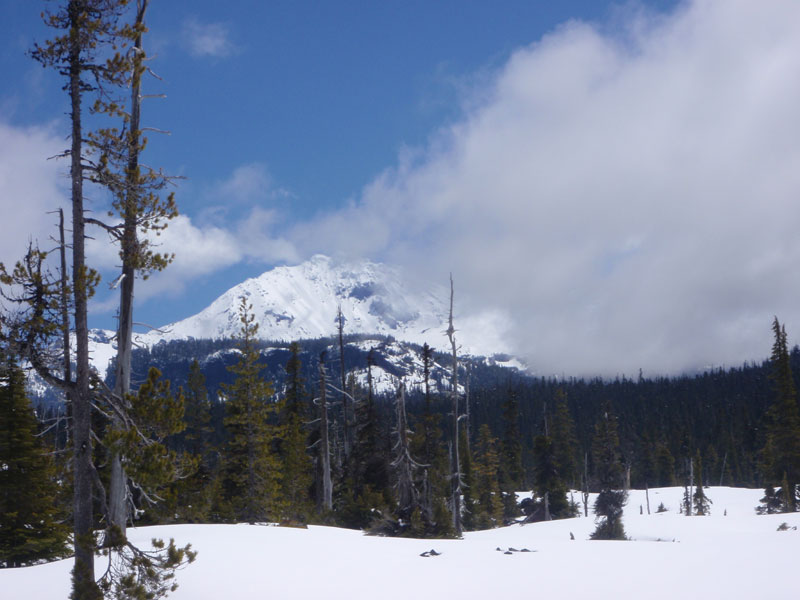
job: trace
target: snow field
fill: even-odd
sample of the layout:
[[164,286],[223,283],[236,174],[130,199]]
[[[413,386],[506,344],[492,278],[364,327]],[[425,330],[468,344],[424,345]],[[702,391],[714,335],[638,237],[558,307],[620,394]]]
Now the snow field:
[[[174,538],[179,545],[189,542],[199,553],[196,562],[177,574],[180,588],[169,597],[176,600],[335,599],[496,598],[512,594],[533,597],[558,597],[664,599],[686,598],[721,599],[752,598],[768,593],[771,600],[800,598],[800,587],[795,572],[800,542],[800,513],[759,516],[753,511],[763,491],[714,487],[706,490],[713,502],[711,516],[689,518],[678,513],[683,488],[650,489],[651,515],[647,515],[644,491],[631,491],[624,520],[629,542],[588,541],[596,523],[591,516],[469,533],[461,540],[425,540],[369,537],[357,531],[315,526],[299,529],[262,525],[185,525],[131,528],[130,537],[143,544],[153,537]],[[46,600],[68,597],[70,560],[40,566],[0,571],[0,599],[15,599]],[[654,513],[661,501],[669,510],[665,513]],[[434,548],[441,556],[419,556]],[[788,531],[776,531],[783,521],[791,527]],[[510,547],[532,551],[504,553]]]

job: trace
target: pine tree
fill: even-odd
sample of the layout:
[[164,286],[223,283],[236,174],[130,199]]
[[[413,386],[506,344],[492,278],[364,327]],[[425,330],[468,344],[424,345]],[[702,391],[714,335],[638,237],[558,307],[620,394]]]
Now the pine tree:
[[[74,500],[73,521],[75,556],[72,592],[72,600],[97,600],[105,592],[125,581],[127,591],[159,597],[167,592],[164,582],[172,577],[175,566],[194,557],[188,548],[178,549],[172,544],[154,553],[152,560],[138,554],[134,565],[132,556],[123,556],[122,549],[135,550],[115,533],[125,526],[114,519],[109,503],[101,502],[106,522],[111,524],[104,543],[118,547],[118,568],[108,570],[100,587],[95,579],[94,569],[95,546],[93,504],[96,494],[103,501],[107,496],[93,465],[92,408],[104,402],[117,403],[112,412],[123,419],[113,427],[118,430],[146,429],[133,423],[124,410],[130,397],[128,393],[102,394],[102,400],[90,384],[88,329],[88,301],[100,276],[86,264],[86,225],[103,225],[87,215],[84,203],[84,180],[102,183],[105,166],[97,156],[87,157],[84,144],[93,137],[83,127],[84,105],[87,95],[94,94],[93,110],[103,112],[102,104],[128,82],[130,60],[123,52],[144,30],[142,19],[148,0],[136,0],[137,16],[133,26],[124,22],[125,13],[134,4],[129,0],[63,0],[60,7],[43,13],[44,24],[56,30],[55,36],[41,45],[35,44],[30,56],[46,67],[52,67],[68,79],[65,88],[70,98],[71,146],[64,156],[69,156],[72,206],[72,308],[75,341],[75,381],[64,380],[52,372],[42,354],[53,347],[48,343],[48,323],[38,298],[31,303],[35,319],[27,323],[28,327],[19,346],[21,352],[45,380],[64,389],[70,402],[72,427]],[[125,504],[126,497],[115,494],[111,501],[118,506]],[[69,346],[65,342],[62,362],[69,361]],[[120,108],[113,111],[116,117],[126,112]],[[65,322],[61,317],[58,322],[63,334]],[[42,288],[41,280],[33,285]]]
[[594,512],[601,519],[591,537],[598,540],[626,539],[622,521],[622,514],[627,495],[623,488],[623,471],[621,459],[619,452],[619,442],[616,419],[611,413],[610,406],[606,405],[603,413],[597,423],[593,443],[595,474],[600,490],[594,506]]
[[770,457],[764,475],[771,485],[782,485],[781,494],[785,499],[784,509],[787,513],[797,511],[797,486],[800,481],[800,412],[798,408],[797,395],[791,370],[786,331],[775,317],[773,325],[774,340],[771,359],[772,367],[771,378],[775,394],[775,400],[768,412],[768,427],[765,453]]
[[703,483],[702,460],[698,449],[694,459],[694,476],[696,483],[696,488],[693,497],[693,501],[694,511],[697,516],[702,516],[710,514],[710,505],[711,501],[705,496]]
[[58,493],[53,464],[37,435],[37,422],[25,392],[24,374],[12,360],[6,360],[0,367],[0,567],[18,567],[67,556],[68,527],[64,524],[53,499]]
[[367,382],[366,397],[355,404],[355,421],[354,440],[345,497],[337,514],[339,522],[345,526],[363,529],[374,525],[373,520],[376,514],[390,513],[394,499],[391,488],[389,462],[389,450],[382,435],[379,416],[374,395],[372,376],[372,368],[374,364],[374,349],[370,349],[367,356]]
[[675,485],[674,464],[674,459],[667,445],[663,441],[657,445],[655,457],[657,474],[656,485],[659,487],[669,487]]
[[538,513],[539,519],[549,520],[571,516],[571,509],[568,501],[566,484],[561,477],[557,460],[555,443],[550,437],[542,435],[535,437],[533,451],[535,482],[535,493],[541,499]]
[[501,449],[500,482],[503,510],[503,522],[508,522],[519,516],[519,508],[516,499],[516,491],[525,488],[524,471],[522,461],[522,444],[519,426],[519,404],[516,392],[509,384],[502,408],[503,412],[504,434]]
[[213,520],[212,508],[218,501],[220,483],[219,476],[219,451],[215,438],[215,432],[211,422],[211,404],[206,386],[206,380],[197,360],[193,360],[189,368],[184,396],[184,412],[185,430],[172,438],[172,446],[177,450],[183,451],[192,461],[193,471],[190,475],[174,482],[171,486],[171,492],[168,497],[173,501],[159,511],[163,514],[172,514],[181,522],[197,523]]
[[[75,546],[75,565],[73,571],[73,600],[96,600],[101,594],[94,577],[93,494],[91,419],[91,403],[88,334],[88,298],[98,277],[86,264],[85,239],[85,218],[83,185],[87,170],[83,149],[85,134],[82,123],[84,95],[108,83],[100,54],[115,42],[122,3],[111,0],[69,0],[66,5],[43,15],[44,23],[58,32],[54,38],[34,47],[31,56],[44,66],[54,68],[67,77],[66,89],[70,98],[71,146],[69,151],[72,210],[72,235],[73,311],[76,345],[76,381],[62,383],[68,388],[72,406],[74,497],[73,523]],[[41,364],[27,351],[26,356],[39,371]]]
[[474,469],[474,488],[473,495],[476,501],[472,504],[474,513],[472,521],[477,529],[486,529],[496,527],[502,523],[503,508],[499,481],[500,459],[497,439],[492,436],[488,424],[482,424],[479,430]]
[[570,414],[567,403],[566,392],[560,387],[556,393],[556,410],[552,420],[550,435],[552,441],[555,464],[561,481],[566,485],[576,485],[578,477],[578,468],[576,456],[578,445],[574,422]]
[[279,454],[282,466],[282,494],[286,501],[288,518],[295,522],[305,523],[311,511],[309,492],[312,481],[312,463],[306,451],[306,435],[303,428],[306,418],[305,403],[305,390],[301,371],[300,348],[297,342],[290,344],[290,357],[285,368],[287,376],[284,398],[280,406],[280,417],[282,432],[279,449]]
[[270,384],[259,375],[263,367],[259,362],[260,354],[254,342],[258,327],[251,312],[252,306],[242,297],[239,308],[239,318],[241,322],[240,345],[240,361],[229,369],[235,376],[234,382],[223,387],[226,398],[226,414],[224,422],[229,438],[224,457],[224,473],[223,486],[225,499],[233,518],[252,523],[280,518],[280,475],[277,461],[270,448],[276,429],[270,421],[277,408],[271,399],[274,393]]

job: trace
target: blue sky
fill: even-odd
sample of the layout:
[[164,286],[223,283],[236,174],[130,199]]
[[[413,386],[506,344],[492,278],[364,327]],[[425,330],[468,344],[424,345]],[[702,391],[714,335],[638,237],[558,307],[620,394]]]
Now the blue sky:
[[[499,306],[537,344],[521,350],[556,372],[636,372],[639,366],[672,371],[704,363],[760,358],[769,351],[769,322],[773,313],[800,325],[794,286],[787,283],[797,248],[791,238],[792,219],[769,236],[757,213],[786,210],[796,193],[797,131],[794,41],[800,36],[795,3],[769,0],[756,10],[745,0],[660,1],[619,4],[593,1],[533,2],[229,2],[152,0],[145,43],[161,81],[149,80],[148,91],[168,96],[145,104],[145,124],[171,131],[171,136],[152,135],[145,160],[185,179],[176,190],[182,221],[169,229],[167,247],[185,251],[168,272],[139,288],[137,320],[160,325],[195,313],[229,287],[276,264],[299,262],[317,251],[339,257],[384,260],[409,268],[421,286],[454,270],[468,303]],[[42,160],[66,144],[66,100],[59,77],[24,56],[33,41],[47,38],[36,1],[0,0],[0,72],[0,140],[7,173],[0,186],[6,208],[28,197],[17,219],[4,222],[0,260],[12,262],[29,234],[46,238],[48,198],[64,197],[63,166]],[[113,298],[103,291],[95,307],[94,326],[113,327]],[[115,260],[98,238],[95,261],[111,274]],[[565,339],[584,335],[589,347],[579,359],[570,354]],[[654,325],[656,334],[639,346],[636,333]],[[710,329],[697,337],[699,323]]]
[[[145,123],[171,131],[170,137],[152,135],[147,160],[185,178],[176,192],[181,212],[200,222],[242,218],[255,203],[279,211],[282,223],[301,221],[357,198],[362,187],[394,163],[405,148],[421,148],[435,131],[458,119],[476,87],[504,64],[514,50],[531,44],[569,19],[583,19],[611,28],[622,4],[591,0],[554,2],[506,1],[307,1],[230,2],[222,12],[218,2],[205,0],[153,0],[149,9],[146,48],[155,56],[151,67],[164,81],[149,81],[150,91],[168,96],[145,104]],[[66,136],[66,99],[60,78],[24,56],[31,44],[49,37],[38,15],[47,2],[2,0],[0,68],[7,83],[0,95],[0,117],[15,126],[51,123]],[[234,264],[192,283],[203,292],[181,296],[179,302],[141,304],[147,322],[162,324],[199,310],[224,289],[267,268],[269,260]],[[220,183],[230,180],[242,168],[251,188],[233,201],[218,196]],[[108,311],[94,319],[97,326],[112,327],[112,314]],[[662,10],[674,1],[642,2],[642,6]]]

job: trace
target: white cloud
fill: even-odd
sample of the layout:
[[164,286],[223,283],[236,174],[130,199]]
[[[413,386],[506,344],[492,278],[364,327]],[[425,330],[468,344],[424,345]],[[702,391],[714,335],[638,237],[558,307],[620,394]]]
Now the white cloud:
[[185,49],[193,56],[200,58],[224,58],[236,54],[237,48],[231,40],[231,33],[229,27],[223,23],[202,23],[195,18],[189,18],[184,22],[182,30],[182,38]]
[[[157,251],[168,254],[174,254],[174,260],[163,272],[155,273],[147,280],[139,281],[136,286],[136,300],[140,303],[156,298],[177,297],[184,293],[191,282],[199,278],[205,277],[245,261],[267,265],[283,262],[297,262],[298,256],[292,243],[282,238],[273,236],[274,214],[255,207],[247,216],[229,229],[210,225],[196,225],[189,216],[181,215],[177,216],[154,242],[158,245]],[[109,247],[107,240],[99,239],[86,245],[90,263],[97,268],[113,270],[119,262],[116,247]],[[94,307],[97,311],[109,311],[116,308],[116,299],[100,300]]]
[[450,270],[455,275],[457,300],[507,309],[518,324],[512,344],[542,373],[595,374],[674,372],[695,367],[763,358],[770,350],[770,320],[775,313],[800,337],[800,209],[800,77],[800,4],[792,1],[702,0],[683,4],[667,19],[633,11],[621,16],[612,36],[584,23],[572,22],[514,54],[461,122],[440,133],[431,143],[425,160],[399,164],[365,187],[358,203],[297,227],[289,237],[305,250],[370,256],[408,265],[422,281],[445,280]]
[[236,168],[230,178],[217,185],[214,193],[221,202],[251,202],[254,198],[263,199],[268,193],[272,185],[272,180],[264,165],[257,163],[250,163]]
[[[0,237],[0,261],[10,268],[25,253],[29,240],[38,241],[41,249],[49,249],[53,244],[49,238],[57,236],[56,225],[59,217],[47,213],[64,206],[65,186],[67,182],[64,175],[68,165],[63,161],[47,159],[65,150],[65,140],[57,136],[53,128],[47,126],[27,127],[16,127],[0,121],[0,205],[3,209],[2,230]],[[68,224],[71,217],[68,209],[65,215]]]

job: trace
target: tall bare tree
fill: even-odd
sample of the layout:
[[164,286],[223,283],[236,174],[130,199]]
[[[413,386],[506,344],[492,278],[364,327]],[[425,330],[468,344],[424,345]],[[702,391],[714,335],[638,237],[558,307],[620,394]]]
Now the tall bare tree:
[[320,355],[319,364],[319,384],[320,396],[314,400],[318,403],[319,411],[319,425],[320,435],[318,452],[321,475],[320,488],[318,492],[318,508],[324,511],[332,511],[332,487],[328,414],[327,389],[327,375],[325,367],[325,352]]
[[453,319],[454,287],[452,273],[450,279],[450,298],[448,327],[446,333],[450,342],[452,361],[451,384],[452,436],[450,445],[451,451],[451,500],[453,527],[457,536],[461,536],[463,529],[462,525],[461,506],[462,482],[459,455],[459,427],[458,376],[458,360]]

